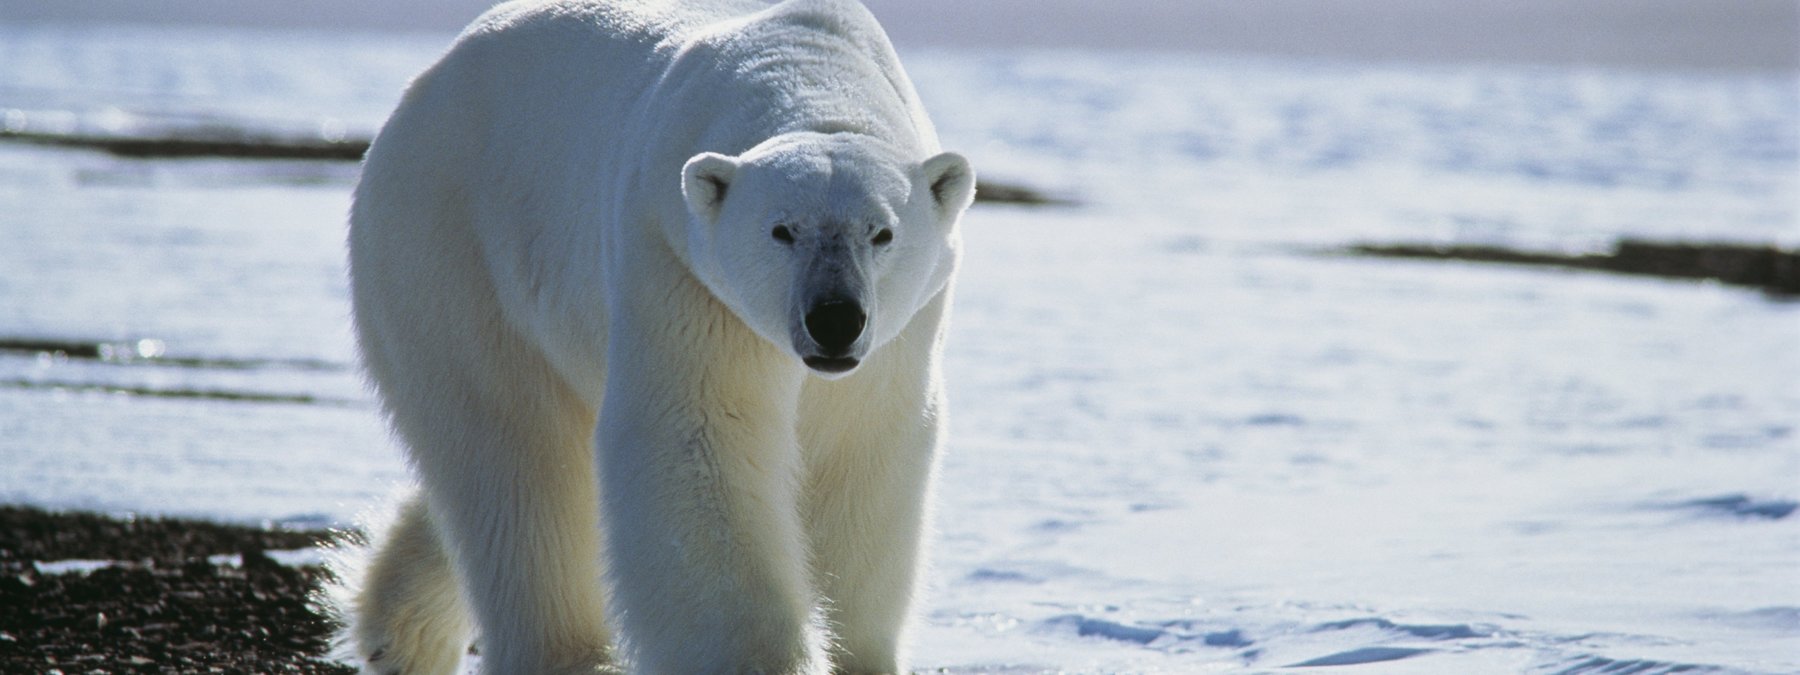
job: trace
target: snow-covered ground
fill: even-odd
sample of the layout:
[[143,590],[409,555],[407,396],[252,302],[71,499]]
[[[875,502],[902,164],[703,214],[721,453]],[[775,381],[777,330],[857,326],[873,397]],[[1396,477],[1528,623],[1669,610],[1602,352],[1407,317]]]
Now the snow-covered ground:
[[[1433,673],[1800,672],[1800,303],[1719,286],[1563,271],[1335,257],[1322,251],[1360,240],[1489,243],[1578,252],[1628,236],[1800,243],[1800,92],[1794,74],[1662,73],[1459,67],[1428,68],[1048,52],[934,52],[905,55],[948,143],[969,153],[987,176],[1048,188],[1082,201],[1076,208],[975,207],[964,224],[968,247],[947,359],[954,431],[939,481],[933,587],[915,637],[918,668],[954,672],[1332,671]],[[405,471],[355,374],[342,272],[342,221],[356,168],[331,164],[123,160],[97,153],[0,143],[0,336],[92,340],[163,357],[98,361],[0,353],[0,502],[306,524],[346,523],[405,481]],[[0,27],[0,124],[120,130],[166,122],[361,134],[377,125],[407,75],[430,60],[445,38]]]

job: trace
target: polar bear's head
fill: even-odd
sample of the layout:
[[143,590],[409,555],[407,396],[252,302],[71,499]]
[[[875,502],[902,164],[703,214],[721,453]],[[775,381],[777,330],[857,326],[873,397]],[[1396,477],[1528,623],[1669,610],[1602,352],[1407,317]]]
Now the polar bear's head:
[[897,335],[917,311],[946,286],[959,254],[956,223],[974,195],[974,175],[964,157],[946,152],[919,161],[872,137],[858,134],[791,133],[778,136],[736,156],[702,152],[685,163],[682,186],[690,218],[687,243],[689,262],[707,288],[760,336],[790,352],[823,377],[837,377],[851,372],[868,354]]

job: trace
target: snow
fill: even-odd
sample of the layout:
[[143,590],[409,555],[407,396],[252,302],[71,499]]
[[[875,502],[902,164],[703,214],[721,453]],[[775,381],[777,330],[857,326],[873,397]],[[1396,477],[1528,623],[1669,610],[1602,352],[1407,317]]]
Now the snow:
[[[950,370],[958,445],[944,467],[943,513],[941,528],[938,601],[920,643],[974,642],[938,664],[1053,667],[1082,672],[1188,670],[1204,665],[1270,667],[1406,660],[1424,672],[1504,672],[1576,658],[1649,658],[1657,663],[1779,671],[1796,667],[1793,633],[1719,631],[1719,617],[1759,616],[1800,601],[1799,532],[1789,518],[1800,467],[1786,410],[1797,401],[1794,308],[1710,286],[1495,268],[1312,258],[1219,245],[1150,255],[1145,244],[1059,231],[1057,219],[1019,212],[988,215],[970,224],[970,263],[960,291]],[[1044,641],[1071,650],[1042,652]]]
[[[1355,259],[1326,252],[1346,242],[1404,240],[1591,250],[1625,236],[1800,243],[1800,95],[1790,75],[1381,66],[1046,52],[937,52],[905,56],[949,144],[970,154],[983,174],[1076,196],[1080,207],[976,206],[964,223],[967,251],[946,359],[953,435],[939,472],[933,569],[913,640],[918,670],[963,673],[1345,672],[1418,673],[1800,672],[1800,305],[1718,285],[1472,264]],[[355,168],[314,164],[122,160],[95,153],[0,144],[0,335],[160,344],[165,359],[99,361],[0,352],[0,501],[305,526],[347,523],[406,483],[406,470],[359,381],[347,329],[341,225]],[[442,45],[338,36],[76,32],[0,27],[0,107],[77,125],[203,119],[270,129],[372,129],[404,80]],[[144,395],[145,391],[248,394],[238,398]]]

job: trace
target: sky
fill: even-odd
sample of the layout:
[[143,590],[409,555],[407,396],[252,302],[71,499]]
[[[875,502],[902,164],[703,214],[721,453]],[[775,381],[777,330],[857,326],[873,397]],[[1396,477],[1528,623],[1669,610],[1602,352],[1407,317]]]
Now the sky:
[[[1664,67],[1800,69],[1800,0],[1510,0],[1506,2],[1464,2],[1451,0],[1015,0],[865,0],[900,46],[1122,48],[1411,61],[1487,61]],[[485,0],[0,0],[0,23],[20,21],[178,23],[362,29],[456,30],[493,3]]]

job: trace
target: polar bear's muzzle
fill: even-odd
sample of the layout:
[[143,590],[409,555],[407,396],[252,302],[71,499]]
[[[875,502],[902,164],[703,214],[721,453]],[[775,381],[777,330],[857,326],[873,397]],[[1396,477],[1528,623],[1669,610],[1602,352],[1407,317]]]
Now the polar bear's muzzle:
[[803,362],[813,370],[829,374],[843,373],[853,369],[859,364],[862,350],[860,341],[867,323],[867,316],[863,307],[854,300],[843,298],[828,298],[813,304],[804,315],[804,326],[807,345],[801,347]]

